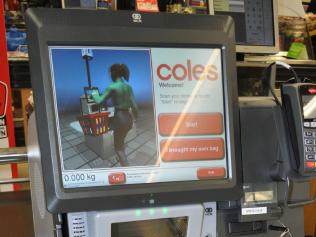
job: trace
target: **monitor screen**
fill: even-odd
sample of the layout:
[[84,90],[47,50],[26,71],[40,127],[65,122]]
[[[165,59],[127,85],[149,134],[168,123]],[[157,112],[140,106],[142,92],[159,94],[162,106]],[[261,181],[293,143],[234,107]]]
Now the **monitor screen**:
[[275,34],[274,11],[273,0],[214,0],[214,8],[215,14],[228,15],[234,19],[235,23],[238,27],[235,28],[236,36],[236,45],[259,46],[274,46],[276,43]]
[[231,158],[227,148],[227,135],[222,68],[222,49],[218,47],[202,48],[162,48],[112,47],[75,47],[49,46],[51,72],[55,101],[55,107],[59,144],[59,154],[64,188],[88,187],[186,181],[209,180],[224,180],[230,177]]
[[310,120],[316,119],[316,95],[304,95],[302,96],[303,108],[303,113],[304,119],[312,119]]

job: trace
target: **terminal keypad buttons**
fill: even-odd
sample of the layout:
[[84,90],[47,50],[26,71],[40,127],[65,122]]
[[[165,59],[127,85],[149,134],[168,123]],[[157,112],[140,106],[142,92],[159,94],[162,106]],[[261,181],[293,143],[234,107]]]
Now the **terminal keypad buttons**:
[[316,155],[307,154],[306,157],[307,160],[314,160],[315,156]]
[[308,171],[315,171],[316,173],[316,132],[314,128],[316,128],[316,122],[304,122],[304,133],[303,131],[304,137],[304,148],[305,166],[305,170]]
[[305,151],[309,153],[313,153],[314,152],[314,148],[311,146],[307,146],[305,149]]
[[307,132],[304,132],[305,137],[313,137],[314,133],[310,131],[305,131]]
[[309,122],[304,122],[304,127],[308,128],[311,127],[311,123]]
[[314,145],[314,140],[312,139],[305,139],[305,145]]

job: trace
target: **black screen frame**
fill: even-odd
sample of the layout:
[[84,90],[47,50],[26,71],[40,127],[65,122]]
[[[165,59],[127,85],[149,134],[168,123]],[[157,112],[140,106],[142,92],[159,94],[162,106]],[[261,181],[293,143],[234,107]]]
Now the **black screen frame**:
[[[240,153],[238,105],[234,42],[234,25],[231,17],[219,16],[195,16],[177,15],[162,13],[138,13],[125,11],[117,12],[108,12],[88,10],[31,9],[26,14],[28,34],[30,65],[35,104],[35,108],[42,165],[47,210],[52,213],[59,213],[105,209],[117,209],[192,203],[212,201],[237,200],[242,196],[241,181],[241,157]],[[231,156],[231,180],[186,181],[180,182],[160,183],[102,187],[63,189],[60,161],[58,153],[58,139],[51,77],[48,46],[83,46],[148,47],[209,48],[213,45],[220,45],[222,49],[223,70],[225,103],[225,111],[229,114],[227,123],[231,124],[228,128]],[[135,14],[140,14],[141,22],[135,20]],[[206,37],[200,37],[201,33]]]

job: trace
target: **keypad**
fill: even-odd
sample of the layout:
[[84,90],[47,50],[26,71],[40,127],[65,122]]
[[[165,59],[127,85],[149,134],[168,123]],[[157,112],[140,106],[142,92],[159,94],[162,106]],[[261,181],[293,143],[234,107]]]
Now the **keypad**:
[[313,129],[310,122],[307,124],[305,121],[304,125],[305,129],[304,130],[304,145],[305,167],[307,170],[314,171],[316,170],[316,133],[315,129]]

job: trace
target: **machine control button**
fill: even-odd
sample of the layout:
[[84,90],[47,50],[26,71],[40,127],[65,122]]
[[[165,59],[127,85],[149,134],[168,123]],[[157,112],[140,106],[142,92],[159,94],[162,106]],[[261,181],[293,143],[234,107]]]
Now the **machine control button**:
[[308,147],[305,147],[305,151],[308,152],[313,152],[314,151],[314,147],[310,146],[306,146]]
[[316,168],[315,167],[315,162],[306,162],[306,167],[310,169]]
[[311,126],[312,128],[316,128],[316,122],[311,122]]
[[314,140],[310,139],[305,139],[305,145],[313,145],[314,144]]
[[161,159],[165,162],[187,161],[202,160],[216,160],[223,159],[225,155],[225,147],[223,138],[206,139],[200,138],[202,139],[168,139],[160,141],[160,151]]
[[199,168],[197,171],[197,177],[200,179],[209,179],[220,178],[224,178],[226,175],[226,169],[224,168]]
[[309,154],[305,156],[307,160],[314,160],[315,159],[315,155]]
[[309,122],[304,122],[304,127],[311,127],[311,123]]
[[313,137],[313,132],[305,131],[307,132],[304,132],[305,137]]
[[223,115],[220,113],[164,113],[159,115],[158,119],[159,129],[159,133],[163,136],[168,136],[189,135],[196,135],[223,134]]
[[114,185],[115,184],[124,184],[126,181],[126,177],[125,173],[121,172],[116,172],[118,173],[112,173],[108,176],[108,180],[110,184]]

